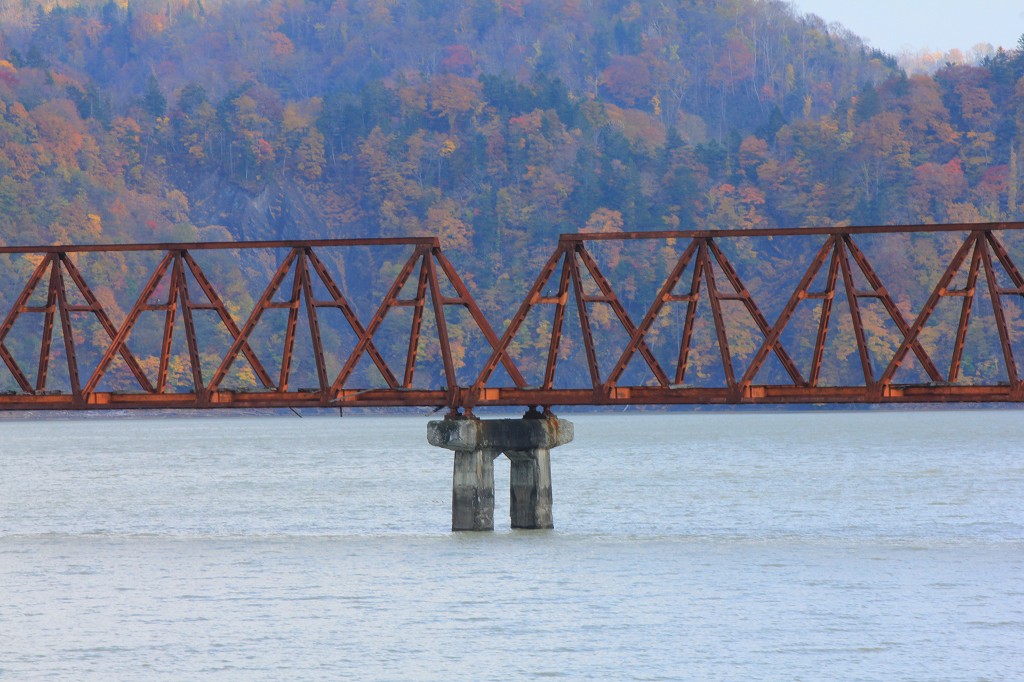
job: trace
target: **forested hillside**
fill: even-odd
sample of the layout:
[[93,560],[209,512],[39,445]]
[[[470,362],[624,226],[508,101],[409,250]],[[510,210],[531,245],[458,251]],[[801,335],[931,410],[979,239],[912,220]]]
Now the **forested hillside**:
[[1001,52],[980,66],[950,66],[929,77],[905,78],[887,56],[870,51],[853,35],[834,35],[817,17],[796,17],[785,3],[748,0],[655,2],[476,0],[464,3],[282,0],[263,2],[172,0],[168,2],[106,2],[7,10],[0,49],[0,174],[0,234],[8,243],[193,238],[195,230],[219,224],[237,238],[439,233],[450,248],[513,246],[595,222],[637,229],[980,220],[1016,217],[1018,173],[1013,148],[1020,131],[1018,80],[1024,73],[1024,54]]
[[204,0],[27,2],[0,10],[0,241],[11,244],[436,235],[483,290],[493,286],[498,264],[531,277],[560,232],[977,221],[1020,219],[1019,166],[1015,152],[1024,127],[1024,51],[998,52],[977,66],[950,65],[931,76],[906,76],[892,59],[818,18],[799,16],[778,0],[461,0]]
[[619,2],[475,0],[465,3],[281,0],[266,2],[159,1],[36,5],[7,11],[1,48],[0,234],[8,243],[188,239],[214,224],[238,238],[440,233],[449,248],[507,248],[599,221],[636,229],[856,222],[909,222],[1002,215],[1015,209],[1007,184],[1016,118],[1011,95],[1022,65],[1010,54],[985,68],[955,68],[931,78],[904,80],[885,56],[868,52],[855,36],[830,34],[821,20],[795,17],[783,2]]

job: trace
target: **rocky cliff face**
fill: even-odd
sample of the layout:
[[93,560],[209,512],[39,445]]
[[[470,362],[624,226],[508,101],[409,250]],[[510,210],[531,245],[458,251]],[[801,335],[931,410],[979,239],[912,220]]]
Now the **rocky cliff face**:
[[186,191],[191,206],[190,218],[194,225],[219,225],[225,227],[236,240],[273,240],[335,238],[345,236],[333,232],[295,185],[286,178],[274,178],[256,187],[244,187],[216,173],[211,173],[202,177]]

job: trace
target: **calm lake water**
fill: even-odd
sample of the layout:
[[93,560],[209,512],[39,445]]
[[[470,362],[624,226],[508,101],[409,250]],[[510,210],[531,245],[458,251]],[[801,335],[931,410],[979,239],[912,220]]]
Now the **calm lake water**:
[[8,680],[456,680],[560,678],[578,680],[1024,680],[1024,412],[852,412],[569,416],[576,425],[576,442],[553,451],[555,531],[509,531],[506,460],[499,460],[495,533],[450,533],[451,453],[425,444],[426,417],[256,418],[0,422],[0,679]]

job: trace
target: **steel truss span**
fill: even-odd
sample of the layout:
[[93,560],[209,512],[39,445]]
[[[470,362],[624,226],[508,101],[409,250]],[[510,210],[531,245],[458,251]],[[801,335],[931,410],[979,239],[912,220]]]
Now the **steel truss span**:
[[[517,308],[488,300],[492,318],[505,317],[500,337],[434,238],[20,247],[0,247],[0,410],[426,406],[457,412],[485,406],[974,402],[1023,402],[1024,396],[1015,353],[1024,349],[1024,276],[1019,268],[1024,222],[927,226],[814,228],[737,231],[564,234]],[[643,256],[630,272],[620,258],[630,248]],[[250,281],[261,272],[273,273],[264,283]],[[366,273],[386,282],[376,291]]]

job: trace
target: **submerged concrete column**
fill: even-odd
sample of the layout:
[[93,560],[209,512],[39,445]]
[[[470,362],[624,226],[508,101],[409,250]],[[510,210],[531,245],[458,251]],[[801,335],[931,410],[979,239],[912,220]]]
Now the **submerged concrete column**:
[[452,498],[452,530],[493,530],[494,502],[494,475],[493,462],[499,453],[491,450],[477,449],[479,450],[456,450],[454,458],[454,464]]
[[510,512],[512,528],[533,529],[553,528],[552,505],[553,507],[550,464],[550,448],[536,448],[531,450],[511,450],[506,453],[511,463],[510,488]]
[[494,483],[493,474],[493,461],[501,452],[507,455],[511,463],[510,489],[511,499],[510,507],[511,527],[523,529],[553,528],[550,449],[570,442],[573,437],[573,423],[550,415],[531,411],[523,419],[483,420],[467,416],[428,422],[428,443],[455,451],[452,503],[452,530],[493,530]]

